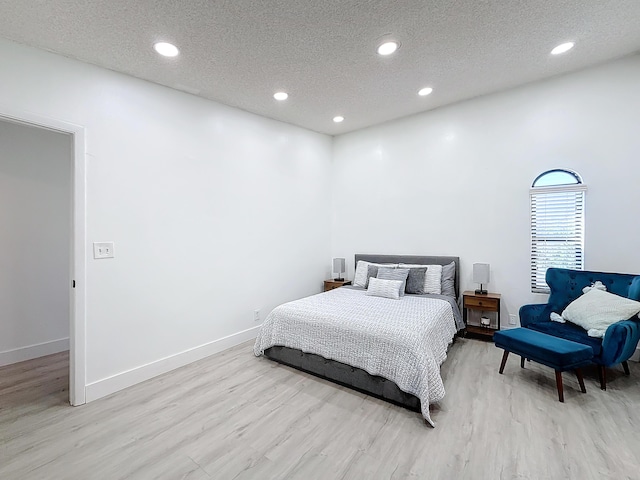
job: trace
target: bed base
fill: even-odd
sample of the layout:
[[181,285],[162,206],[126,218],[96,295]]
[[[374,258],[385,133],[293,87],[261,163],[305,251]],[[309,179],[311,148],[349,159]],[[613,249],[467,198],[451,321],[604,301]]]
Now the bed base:
[[395,383],[379,376],[374,376],[363,370],[334,360],[327,359],[319,355],[309,353],[305,353],[300,350],[281,346],[274,346],[265,350],[264,355],[274,361],[331,381],[338,384],[406,408],[413,411],[420,412],[420,400],[415,396],[402,391]]

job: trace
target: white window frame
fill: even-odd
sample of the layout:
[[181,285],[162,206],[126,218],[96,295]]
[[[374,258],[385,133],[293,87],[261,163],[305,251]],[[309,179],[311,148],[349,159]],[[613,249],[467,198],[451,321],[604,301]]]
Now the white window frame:
[[[577,270],[584,270],[585,224],[585,217],[586,187],[577,173],[562,169],[568,173],[574,175],[578,183],[574,184],[538,187],[532,186],[530,190],[530,222],[531,256],[530,273],[531,289],[532,293],[549,293],[549,288],[545,280],[546,270],[551,267],[571,268]],[[556,199],[560,213],[566,215],[556,222],[553,218],[549,219],[549,215],[541,211],[539,206],[544,197],[551,200],[554,195]],[[558,235],[557,229],[553,235],[544,232],[540,233],[541,223],[549,228],[562,223],[571,225],[571,232],[566,235]],[[545,260],[541,257],[541,252],[548,251],[555,243],[559,247],[558,251],[554,252],[559,257],[564,253],[564,260],[560,258]],[[567,256],[566,251],[567,245],[575,247],[575,254]],[[536,181],[547,173],[560,170],[554,169],[537,176]],[[571,197],[573,193],[575,201],[572,213]],[[564,193],[568,198],[561,198]],[[564,248],[565,252],[559,249]]]

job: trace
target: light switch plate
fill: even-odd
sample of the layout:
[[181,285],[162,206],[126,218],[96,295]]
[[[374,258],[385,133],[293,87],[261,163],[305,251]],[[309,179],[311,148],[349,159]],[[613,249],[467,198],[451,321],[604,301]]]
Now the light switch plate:
[[94,242],[93,245],[94,255],[94,259],[114,258],[114,242]]

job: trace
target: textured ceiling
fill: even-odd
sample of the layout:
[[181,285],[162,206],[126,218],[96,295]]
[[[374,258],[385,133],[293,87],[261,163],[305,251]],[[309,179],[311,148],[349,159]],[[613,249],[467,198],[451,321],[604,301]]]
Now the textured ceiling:
[[[339,134],[491,92],[578,69],[640,50],[640,0],[412,0],[396,1],[356,0],[193,0],[189,1],[127,0],[94,1],[78,0],[0,0],[0,36],[198,95],[265,116],[332,135]],[[174,59],[159,57],[152,49],[152,43],[163,40],[177,44],[183,53]],[[381,57],[374,52],[381,38],[389,35],[403,44],[391,57]],[[557,44],[572,40],[577,46],[568,53],[554,58],[548,53]],[[271,95],[279,89],[291,94],[286,102],[276,102]],[[415,92],[423,86],[433,86],[433,95],[420,98]],[[332,118],[339,114],[345,117],[343,124],[333,124]]]

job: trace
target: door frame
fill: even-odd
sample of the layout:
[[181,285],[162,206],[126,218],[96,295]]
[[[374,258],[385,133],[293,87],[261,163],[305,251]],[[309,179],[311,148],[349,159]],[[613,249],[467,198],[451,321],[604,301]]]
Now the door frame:
[[11,122],[44,129],[70,135],[72,139],[72,226],[70,252],[70,271],[72,284],[70,290],[70,363],[69,382],[70,404],[75,406],[85,404],[86,400],[86,260],[87,249],[86,234],[86,149],[85,128],[79,125],[23,111],[0,105],[0,119]]

